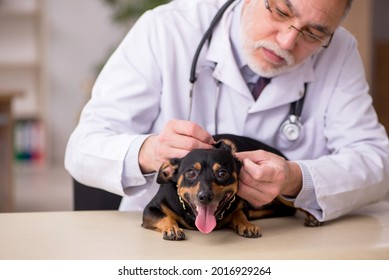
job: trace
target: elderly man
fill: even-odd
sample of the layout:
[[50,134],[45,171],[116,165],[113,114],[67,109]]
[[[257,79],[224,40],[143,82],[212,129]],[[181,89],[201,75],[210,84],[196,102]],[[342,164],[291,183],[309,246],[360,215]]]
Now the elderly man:
[[[280,195],[312,214],[320,221],[333,219],[359,207],[379,200],[388,190],[389,159],[388,140],[385,130],[378,122],[372,103],[355,39],[349,32],[339,26],[351,7],[351,0],[181,0],[172,2],[145,13],[130,31],[105,66],[95,84],[92,97],[84,109],[79,124],[70,138],[66,154],[66,167],[77,181],[125,196],[120,207],[124,210],[142,210],[158,188],[153,176],[165,160],[175,157],[181,157],[194,148],[212,148],[213,134],[228,133],[253,138],[277,149],[287,156],[288,161],[273,154],[258,150],[236,154],[243,163],[238,194],[255,207],[262,206]],[[207,32],[207,38],[194,59],[199,42]],[[211,23],[220,8],[224,11]]]

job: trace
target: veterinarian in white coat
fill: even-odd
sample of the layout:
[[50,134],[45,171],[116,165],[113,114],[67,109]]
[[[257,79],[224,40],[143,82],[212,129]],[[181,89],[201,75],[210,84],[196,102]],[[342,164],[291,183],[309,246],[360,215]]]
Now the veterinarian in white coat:
[[[141,210],[156,192],[155,173],[164,158],[182,156],[193,147],[208,147],[212,142],[211,134],[228,133],[251,137],[280,150],[290,159],[290,163],[256,152],[240,157],[244,163],[241,195],[256,207],[281,194],[294,201],[295,205],[308,211],[321,221],[334,219],[364,205],[380,200],[388,191],[389,156],[388,139],[384,128],[378,123],[355,39],[344,29],[338,27],[345,13],[345,1],[331,0],[290,1],[291,7],[283,0],[237,0],[230,6],[214,29],[211,41],[202,49],[196,68],[197,77],[191,107],[189,74],[195,50],[216,12],[227,1],[223,0],[180,0],[157,8],[144,14],[131,30],[109,60],[96,81],[91,99],[84,109],[79,124],[71,136],[66,153],[65,166],[74,178],[84,184],[104,189],[123,196],[121,210]],[[292,58],[291,67],[273,72],[262,71],[246,66],[250,59],[242,46],[246,44],[241,34],[246,32],[250,38],[262,39],[260,35],[272,43],[258,48],[273,68]],[[290,142],[280,130],[280,126],[288,117],[291,104],[303,96],[305,82],[308,86],[300,119],[302,127],[298,139]],[[258,73],[273,78],[256,101],[253,97],[249,87],[258,80]],[[328,48],[322,48],[320,43],[310,41],[302,31],[321,35],[327,44],[332,33],[333,37]],[[288,193],[280,181],[289,182],[294,180],[299,183],[298,191]],[[142,160],[153,161],[154,165],[142,166]],[[279,16],[285,16],[290,23],[279,20]]]

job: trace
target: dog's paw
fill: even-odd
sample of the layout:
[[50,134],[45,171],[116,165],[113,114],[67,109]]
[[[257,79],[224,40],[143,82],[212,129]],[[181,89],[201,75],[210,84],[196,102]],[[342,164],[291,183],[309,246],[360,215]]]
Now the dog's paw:
[[241,224],[237,225],[235,229],[237,233],[241,236],[248,238],[257,238],[261,237],[261,229],[257,226],[253,224],[249,223],[245,223],[247,224]]
[[176,227],[171,227],[173,228],[169,228],[163,231],[163,239],[168,240],[176,241],[180,240],[184,240],[185,238],[185,234],[183,229]]
[[304,225],[307,227],[317,227],[322,225],[322,222],[318,221],[313,215],[308,214],[305,219]]

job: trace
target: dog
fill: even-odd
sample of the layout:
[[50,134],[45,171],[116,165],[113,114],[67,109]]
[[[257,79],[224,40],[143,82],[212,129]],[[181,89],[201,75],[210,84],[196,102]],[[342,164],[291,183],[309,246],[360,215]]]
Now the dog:
[[[249,238],[256,238],[261,237],[261,228],[248,220],[270,217],[290,216],[295,214],[296,210],[293,205],[279,197],[272,202],[258,209],[252,209],[247,202],[235,194],[238,190],[239,174],[242,164],[234,155],[237,151],[245,151],[262,149],[276,154],[285,158],[285,156],[277,150],[250,138],[227,134],[213,136],[216,141],[213,149],[197,149],[190,152],[183,158],[174,158],[162,164],[157,176],[157,181],[160,185],[158,192],[144,209],[142,227],[162,232],[163,240],[185,240],[185,234],[183,228],[197,230],[207,234],[216,229],[231,227],[238,235]],[[317,226],[321,224],[311,215],[307,212],[306,226]]]

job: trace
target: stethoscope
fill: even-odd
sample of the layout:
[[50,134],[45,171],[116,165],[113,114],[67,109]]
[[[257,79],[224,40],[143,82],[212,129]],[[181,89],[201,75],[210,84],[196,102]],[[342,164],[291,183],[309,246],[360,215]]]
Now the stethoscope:
[[[235,0],[229,0],[221,7],[214,17],[205,33],[202,38],[197,48],[192,61],[190,72],[190,78],[189,80],[191,84],[189,95],[189,107],[188,120],[190,120],[192,112],[194,86],[197,79],[196,72],[196,68],[200,53],[206,42],[210,43],[215,26],[219,23],[223,15],[227,9]],[[291,103],[289,113],[287,118],[283,122],[280,127],[280,132],[287,140],[292,141],[296,141],[300,136],[302,128],[302,124],[300,120],[304,102],[307,90],[307,82],[304,85],[304,91],[300,99]],[[219,133],[218,132],[218,103],[216,101],[214,119],[215,117],[215,134]],[[220,89],[220,81],[217,81],[216,100],[219,101]]]

